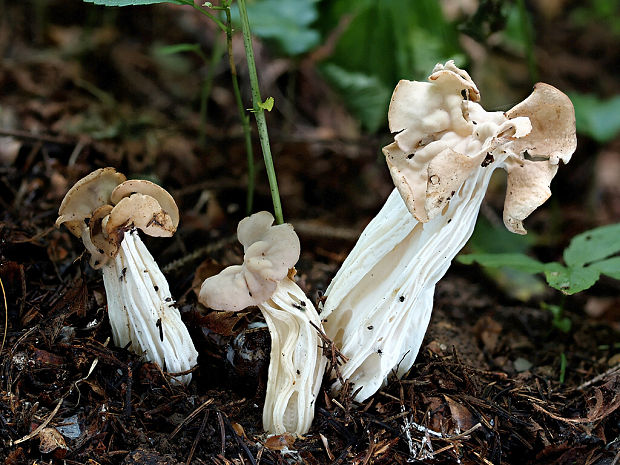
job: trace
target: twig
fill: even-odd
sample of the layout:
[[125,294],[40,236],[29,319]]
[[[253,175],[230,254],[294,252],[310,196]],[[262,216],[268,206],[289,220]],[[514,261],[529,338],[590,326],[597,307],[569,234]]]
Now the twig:
[[223,419],[231,432],[238,446],[242,448],[249,460],[252,465],[256,465],[256,461],[253,456],[251,452],[245,443],[241,440],[239,435],[237,434],[229,420],[224,414]]
[[345,381],[340,373],[339,366],[347,362],[348,358],[343,354],[339,350],[330,338],[326,335],[322,329],[310,321],[310,325],[314,327],[318,334],[322,342],[322,348],[324,354],[330,363],[328,373],[331,373],[331,370],[334,369],[338,380],[343,387],[345,385]]
[[193,443],[188,457],[186,463],[186,465],[190,465],[191,464],[191,460],[195,452],[198,442],[204,431],[208,417],[209,417],[209,410],[207,410],[204,417],[200,427],[198,433],[195,438]]
[[620,374],[620,363],[619,363],[606,371],[596,376],[590,380],[582,384],[575,389],[577,390],[582,390],[598,382],[611,375],[616,373]]
[[323,434],[319,433],[320,438],[323,444],[327,454],[330,461],[334,461],[335,457],[331,451],[327,439]]
[[225,428],[221,412],[218,409],[217,414],[218,420],[220,428],[221,442],[221,454],[220,454],[224,459],[225,455],[225,444],[226,440],[225,433]]
[[8,136],[21,139],[24,139],[42,142],[53,143],[61,145],[75,145],[77,141],[49,135],[41,134],[36,134],[28,131],[18,130],[13,130],[4,128],[0,128],[0,136]]
[[213,402],[213,399],[209,399],[203,403],[184,419],[173,431],[169,437],[169,441],[176,436],[183,426],[189,422],[199,414],[203,410]]
[[27,441],[38,435],[49,423],[59,410],[61,405],[64,400],[64,397],[58,400],[58,402],[56,406],[49,416],[33,431],[27,435],[22,438],[15,441],[14,442],[10,441],[11,446]]
[[193,261],[198,259],[205,255],[208,255],[216,251],[221,249],[237,240],[235,236],[230,236],[208,245],[195,250],[195,251],[179,259],[172,261],[162,268],[163,273],[169,273],[178,269]]
[[2,343],[0,347],[0,355],[3,351],[7,334],[8,326],[8,309],[6,295],[3,283],[1,277],[0,279],[0,285],[2,292],[3,296],[4,308],[5,312],[4,325],[4,330],[3,334]]

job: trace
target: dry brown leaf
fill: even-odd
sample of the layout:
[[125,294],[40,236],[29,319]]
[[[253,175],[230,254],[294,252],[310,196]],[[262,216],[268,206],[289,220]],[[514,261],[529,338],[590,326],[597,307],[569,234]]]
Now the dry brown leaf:
[[265,447],[271,450],[282,450],[286,448],[290,448],[295,442],[295,436],[288,433],[285,433],[281,435],[275,435],[268,438],[265,443]]
[[455,426],[457,426],[460,431],[465,431],[473,427],[476,423],[471,413],[467,407],[460,403],[449,397],[444,395],[445,400],[448,404],[453,421],[454,419]]
[[61,460],[66,454],[68,448],[62,435],[53,427],[46,427],[40,431],[38,435],[40,442],[39,451],[44,454],[54,453],[54,457]]
[[197,268],[195,272],[194,278],[192,282],[192,290],[197,297],[199,295],[201,286],[204,281],[205,280],[210,277],[219,274],[225,267],[214,260],[210,258],[208,258],[201,263]]

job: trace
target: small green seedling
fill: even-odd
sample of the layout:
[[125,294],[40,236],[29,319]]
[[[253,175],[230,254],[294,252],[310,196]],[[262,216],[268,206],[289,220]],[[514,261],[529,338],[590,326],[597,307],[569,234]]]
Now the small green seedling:
[[563,254],[565,265],[558,262],[543,263],[522,253],[488,254],[470,254],[457,257],[458,261],[465,264],[476,262],[485,267],[507,267],[533,274],[544,273],[549,285],[567,295],[571,295],[589,288],[596,283],[602,274],[620,280],[620,223],[594,228],[578,235],[573,238]]
[[541,306],[544,310],[548,310],[552,315],[552,321],[551,323],[553,327],[564,333],[568,333],[572,326],[571,320],[567,317],[563,316],[563,307],[559,305],[555,305],[547,304],[543,302]]

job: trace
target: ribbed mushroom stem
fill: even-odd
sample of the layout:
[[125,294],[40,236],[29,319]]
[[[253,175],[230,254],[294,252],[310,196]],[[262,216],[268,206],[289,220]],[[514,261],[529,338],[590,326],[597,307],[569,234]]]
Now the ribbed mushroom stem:
[[[415,359],[427,328],[432,310],[434,289],[436,284],[446,272],[452,260],[465,244],[473,232],[479,209],[493,171],[504,161],[506,155],[497,154],[495,162],[485,167],[478,167],[455,194],[443,213],[426,223],[420,223],[410,214],[398,191],[394,190],[379,213],[367,227],[326,291],[327,298],[321,317],[326,333],[349,359],[341,369],[342,377],[354,383],[353,390],[361,388],[355,400],[363,401],[378,390],[393,371],[399,378],[409,370]],[[340,387],[336,381],[334,388]]]
[[311,324],[321,328],[320,319],[314,306],[299,287],[290,278],[284,278],[278,285],[276,290],[270,299],[259,305],[267,323],[272,340],[266,397],[263,412],[263,428],[271,434],[282,434],[286,432],[294,434],[304,434],[308,432],[313,419],[316,400],[326,365],[326,360],[322,353],[321,342],[316,329]]
[[[118,254],[113,261],[102,267],[108,303],[108,311],[115,345],[122,347],[128,346],[133,352],[144,355],[145,359],[156,363],[169,372],[174,373],[188,371],[197,364],[197,354],[187,329],[181,319],[179,311],[174,305],[167,281],[136,231],[125,232]],[[173,377],[173,381],[188,384],[191,379],[191,374]]]

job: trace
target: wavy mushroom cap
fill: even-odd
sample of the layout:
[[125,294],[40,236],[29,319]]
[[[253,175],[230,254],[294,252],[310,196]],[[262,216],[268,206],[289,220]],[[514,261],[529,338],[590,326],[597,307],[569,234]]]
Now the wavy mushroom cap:
[[216,310],[237,311],[253,305],[258,305],[269,299],[275,292],[278,282],[286,278],[290,269],[296,264],[300,254],[300,242],[291,224],[272,225],[275,218],[268,212],[264,211],[243,219],[238,225],[238,238],[244,247],[244,261],[242,265],[230,266],[217,275],[207,279],[202,284],[199,299],[206,306]]
[[397,133],[395,140],[401,150],[409,154],[427,143],[428,135],[450,130],[463,135],[471,133],[471,123],[465,119],[462,103],[464,98],[474,101],[479,100],[479,90],[466,72],[456,67],[453,61],[449,61],[444,65],[438,64],[429,78],[429,82],[423,82],[403,80],[399,81],[392,95],[388,112],[388,119],[390,132]]
[[74,186],[69,190],[63,199],[59,211],[59,216],[55,223],[55,227],[59,227],[63,224],[77,237],[81,237],[82,233],[87,227],[84,220],[90,218],[95,210],[104,205],[110,203],[110,196],[114,189],[121,183],[126,180],[126,177],[111,167],[98,169],[76,182]]
[[575,116],[573,104],[564,93],[549,84],[537,83],[529,97],[506,113],[508,118],[527,117],[532,125],[532,130],[527,136],[513,142],[511,147],[513,151],[518,153],[519,157],[510,157],[504,165],[508,174],[506,198],[504,206],[503,219],[508,230],[520,234],[526,234],[522,221],[551,196],[550,184],[557,171],[560,160],[567,164],[577,145]]
[[395,137],[395,141],[383,149],[394,183],[408,208],[418,221],[426,222],[441,214],[446,205],[476,168],[485,163],[485,159],[501,146],[504,152],[509,151],[511,142],[528,134],[532,127],[528,118],[517,115],[510,120],[501,112],[487,112],[476,102],[480,97],[478,90],[468,74],[455,66],[452,61],[444,65],[437,65],[428,82],[400,81],[393,94],[388,115],[391,131],[401,131]]
[[[136,227],[149,235],[159,237],[169,237],[175,233],[179,220],[179,211],[173,198],[165,189],[149,181],[143,180],[133,180],[127,181],[125,176],[113,168],[109,167],[96,170],[80,180],[69,190],[62,202],[56,224],[57,228],[63,223],[75,235],[81,238],[91,255],[91,265],[95,268],[99,268],[108,262],[108,259],[116,256],[125,231]],[[84,220],[89,219],[88,226]]]
[[141,230],[147,234],[154,237],[171,237],[176,231],[176,227],[173,220],[169,214],[153,196],[135,193],[127,197],[122,198],[113,208],[110,213],[105,226],[108,237],[120,242],[124,232],[136,228]]
[[161,209],[169,218],[174,229],[177,228],[179,221],[179,212],[176,203],[170,193],[158,185],[147,180],[128,180],[118,185],[113,191],[110,196],[111,203],[117,205],[123,198],[131,196],[136,193],[151,197],[157,201]]

